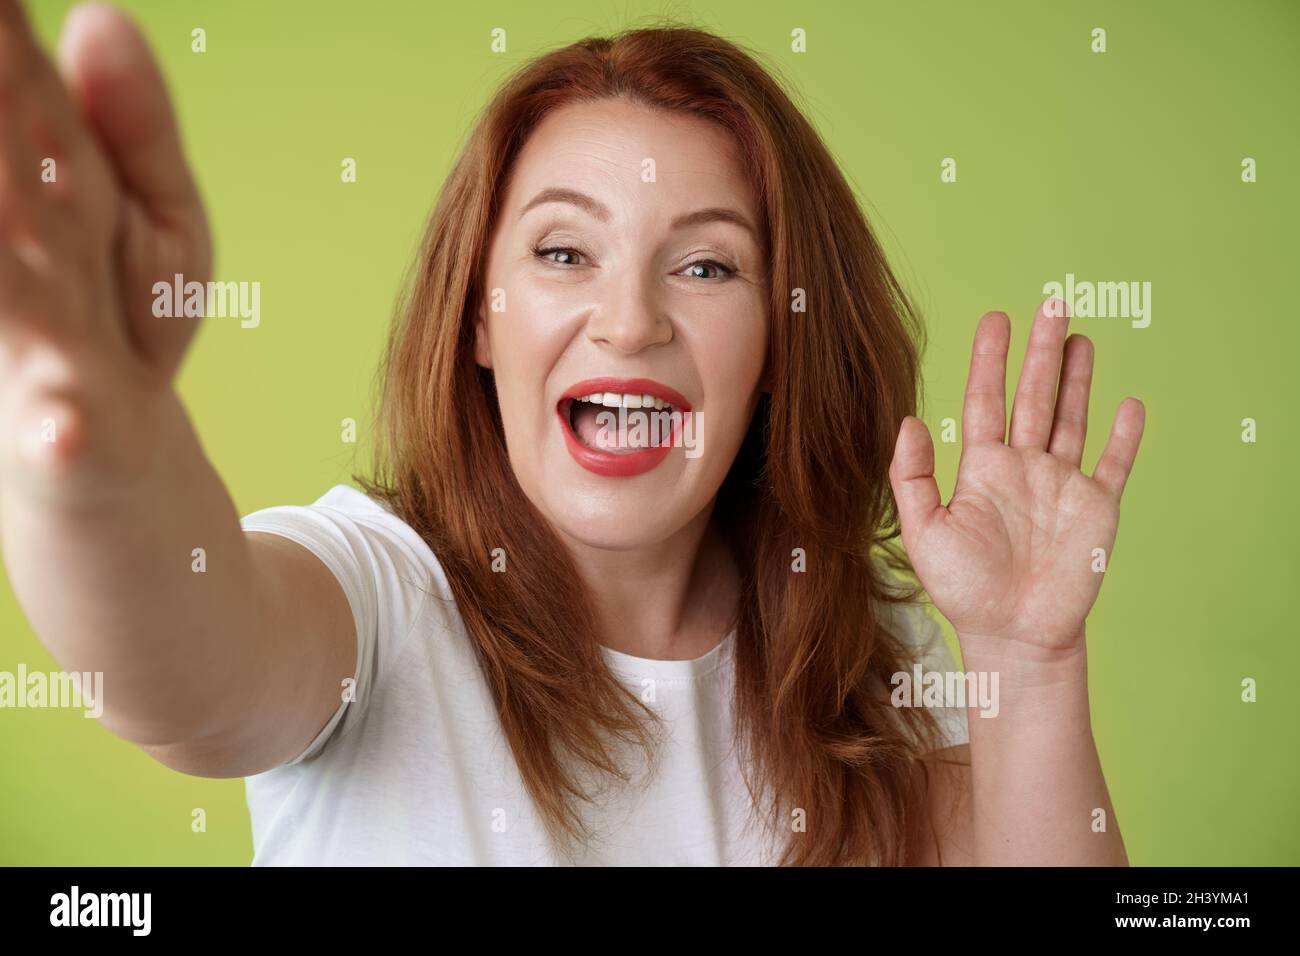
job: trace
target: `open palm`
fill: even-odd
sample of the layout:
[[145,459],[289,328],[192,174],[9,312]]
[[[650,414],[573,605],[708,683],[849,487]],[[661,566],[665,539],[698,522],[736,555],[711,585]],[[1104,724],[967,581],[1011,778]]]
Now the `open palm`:
[[1049,651],[1070,650],[1081,640],[1082,624],[1096,599],[1117,531],[1121,495],[1137,452],[1145,418],[1142,404],[1127,398],[1118,409],[1107,445],[1091,478],[1081,471],[1093,361],[1092,343],[1083,335],[1066,336],[1068,317],[1060,300],[1050,300],[1038,309],[1013,406],[1010,434],[1006,432],[1005,377],[1011,326],[1005,313],[985,314],[976,333],[963,413],[963,448],[954,495],[945,508],[934,475],[934,448],[925,424],[909,416],[900,429],[891,474],[906,548],[923,586],[960,636],[1005,639]]

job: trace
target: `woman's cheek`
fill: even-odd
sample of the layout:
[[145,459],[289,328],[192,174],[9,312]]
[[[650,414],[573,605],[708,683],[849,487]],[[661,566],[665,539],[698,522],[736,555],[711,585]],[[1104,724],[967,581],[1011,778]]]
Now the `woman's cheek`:
[[721,320],[715,315],[711,321],[698,324],[704,333],[697,339],[696,352],[701,363],[701,375],[709,392],[722,392],[734,397],[735,402],[743,405],[757,388],[766,357],[768,329],[758,302],[743,309],[738,309]]
[[564,344],[559,341],[567,306],[553,286],[526,273],[503,289],[503,310],[493,315],[497,334],[493,336],[494,356],[499,350],[509,356],[508,364],[516,374],[544,373],[549,364],[541,361],[544,356],[554,353],[551,358],[557,357]]
[[544,322],[545,312],[523,307],[520,303],[529,299],[521,296],[508,303],[507,311],[492,315],[492,346],[493,370],[508,452],[517,469],[525,466],[532,453],[524,450],[533,448],[539,436],[536,432],[547,423],[541,414],[546,385],[546,374],[552,362],[544,358],[548,337]]

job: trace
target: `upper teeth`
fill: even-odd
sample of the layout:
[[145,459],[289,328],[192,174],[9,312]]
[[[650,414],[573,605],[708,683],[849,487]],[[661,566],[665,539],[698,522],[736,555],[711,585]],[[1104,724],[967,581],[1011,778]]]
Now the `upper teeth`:
[[663,409],[671,406],[663,400],[649,394],[638,394],[602,393],[598,392],[589,395],[579,396],[576,400],[615,408],[619,407],[630,408],[648,408]]

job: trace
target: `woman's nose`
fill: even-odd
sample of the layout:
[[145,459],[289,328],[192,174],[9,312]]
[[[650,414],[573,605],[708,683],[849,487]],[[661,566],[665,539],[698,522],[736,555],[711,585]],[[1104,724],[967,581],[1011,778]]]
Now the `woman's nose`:
[[602,299],[588,318],[586,333],[590,340],[629,355],[653,346],[667,344],[673,336],[671,321],[643,280],[629,280],[612,284],[611,293]]

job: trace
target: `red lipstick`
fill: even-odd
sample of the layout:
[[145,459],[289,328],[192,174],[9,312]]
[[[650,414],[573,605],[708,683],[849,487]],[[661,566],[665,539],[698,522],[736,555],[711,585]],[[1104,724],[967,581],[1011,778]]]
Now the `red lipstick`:
[[578,382],[565,391],[556,406],[557,419],[563,433],[567,449],[578,464],[592,473],[606,477],[631,477],[651,471],[666,458],[672,446],[677,443],[678,428],[674,427],[667,442],[656,446],[623,453],[615,453],[589,446],[574,433],[569,415],[572,402],[581,397],[599,392],[652,396],[671,406],[674,411],[684,414],[690,412],[690,405],[680,393],[658,382],[647,379],[628,379],[604,377]]

